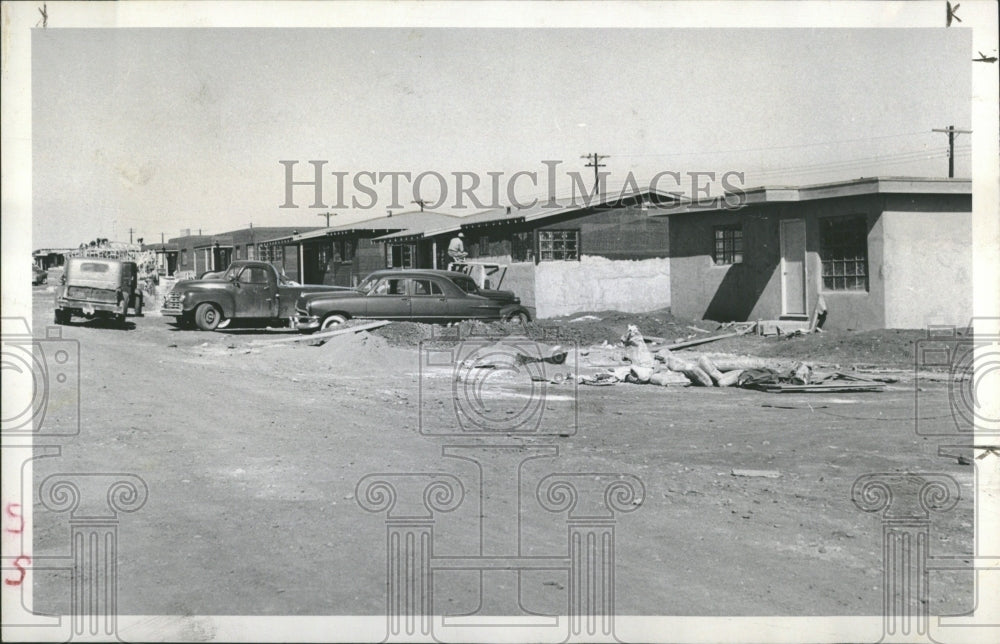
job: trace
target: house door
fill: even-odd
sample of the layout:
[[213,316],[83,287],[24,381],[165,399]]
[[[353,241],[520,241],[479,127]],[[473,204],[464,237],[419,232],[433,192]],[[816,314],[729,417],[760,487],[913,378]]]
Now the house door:
[[806,316],[806,265],[805,258],[806,236],[805,219],[787,219],[781,221],[780,230],[782,287],[782,316]]

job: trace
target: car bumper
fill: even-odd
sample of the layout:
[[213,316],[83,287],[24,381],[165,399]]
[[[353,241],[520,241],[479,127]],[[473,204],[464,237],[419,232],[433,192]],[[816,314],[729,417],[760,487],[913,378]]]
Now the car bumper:
[[165,307],[160,310],[161,315],[166,316],[172,316],[179,317],[184,314],[183,308]]
[[63,309],[80,311],[86,314],[91,314],[98,311],[119,314],[121,313],[121,305],[119,304],[104,302],[97,302],[63,297],[56,300],[57,307]]
[[298,315],[293,318],[293,324],[296,329],[300,331],[308,331],[318,329],[321,325],[321,320],[316,316],[302,315]]

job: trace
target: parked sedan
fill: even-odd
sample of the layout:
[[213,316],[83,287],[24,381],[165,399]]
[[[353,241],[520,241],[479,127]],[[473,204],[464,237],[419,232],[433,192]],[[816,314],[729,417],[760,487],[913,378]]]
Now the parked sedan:
[[298,299],[296,306],[296,327],[302,331],[325,330],[343,323],[350,318],[360,318],[433,322],[450,322],[470,319],[485,320],[509,320],[530,321],[530,314],[511,291],[480,289],[473,279],[461,273],[441,270],[415,270],[385,270],[372,273],[357,288],[340,292],[305,294]]

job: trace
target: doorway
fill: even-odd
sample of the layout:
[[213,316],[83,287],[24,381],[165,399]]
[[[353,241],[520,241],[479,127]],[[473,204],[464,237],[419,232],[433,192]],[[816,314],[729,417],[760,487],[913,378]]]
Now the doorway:
[[782,317],[806,317],[806,228],[804,219],[785,219],[780,222],[781,267],[782,301]]

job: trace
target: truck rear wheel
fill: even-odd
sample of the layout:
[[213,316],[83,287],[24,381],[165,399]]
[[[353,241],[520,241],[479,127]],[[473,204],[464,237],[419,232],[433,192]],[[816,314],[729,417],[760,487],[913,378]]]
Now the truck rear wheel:
[[195,309],[195,322],[198,328],[205,331],[212,331],[216,329],[222,320],[222,314],[216,305],[209,303],[202,303]]

